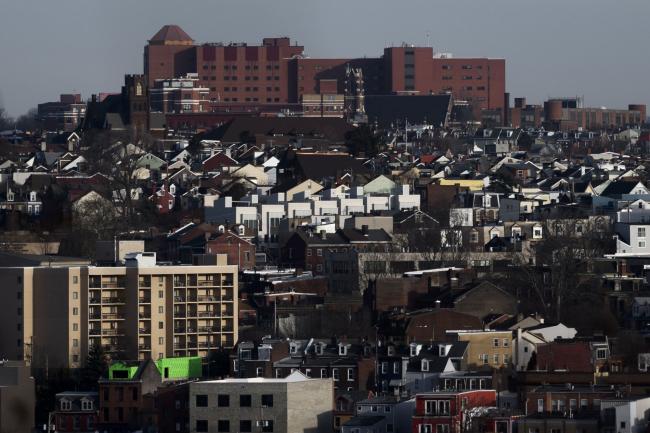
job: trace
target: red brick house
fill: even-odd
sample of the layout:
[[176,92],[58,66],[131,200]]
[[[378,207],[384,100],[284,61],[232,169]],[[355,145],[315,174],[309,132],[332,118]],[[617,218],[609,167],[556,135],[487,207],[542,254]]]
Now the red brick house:
[[63,392],[56,394],[56,409],[54,413],[54,419],[57,432],[95,432],[98,419],[98,392]]
[[168,191],[167,187],[164,184],[160,189],[150,196],[149,199],[155,204],[157,212],[160,214],[165,214],[170,212],[173,210],[175,203],[175,196]]
[[229,231],[224,231],[226,232],[213,234],[206,242],[205,250],[207,254],[227,254],[229,264],[238,265],[240,270],[249,270],[255,268],[255,253],[256,249],[253,243]]
[[239,166],[239,163],[233,159],[229,156],[222,152],[218,152],[203,161],[202,166],[203,172],[208,172],[223,171],[230,168]]
[[412,419],[412,433],[459,433],[465,430],[467,410],[482,407],[496,407],[496,390],[473,390],[462,392],[435,392],[416,395],[415,413]]

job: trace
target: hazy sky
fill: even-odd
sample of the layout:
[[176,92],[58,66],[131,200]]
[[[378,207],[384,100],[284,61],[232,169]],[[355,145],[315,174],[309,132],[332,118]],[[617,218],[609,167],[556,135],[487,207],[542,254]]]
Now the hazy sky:
[[84,98],[101,91],[118,92],[125,73],[141,73],[143,45],[163,24],[178,24],[198,42],[234,41],[259,42],[263,36],[289,36],[305,46],[306,54],[313,57],[378,56],[385,45],[406,42],[426,45],[428,32],[432,46],[439,51],[452,52],[456,57],[471,56],[504,57],[507,62],[507,88],[512,96],[526,96],[530,102],[541,102],[549,96],[584,95],[586,104],[594,106],[624,107],[629,103],[650,103],[650,61],[647,26],[650,15],[650,0],[269,0],[0,0],[0,104],[12,115],[19,115],[40,102],[56,100],[60,93],[81,92]]

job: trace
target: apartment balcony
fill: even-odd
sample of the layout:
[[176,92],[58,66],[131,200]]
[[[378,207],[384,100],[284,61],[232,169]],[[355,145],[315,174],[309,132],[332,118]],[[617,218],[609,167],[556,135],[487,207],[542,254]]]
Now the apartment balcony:
[[107,345],[103,345],[103,350],[106,352],[113,352],[113,353],[122,351],[118,345],[110,344],[105,344]]
[[139,311],[138,316],[141,319],[149,319],[151,318],[150,313],[140,312]]
[[222,297],[222,301],[230,302],[233,301],[233,296],[231,295],[225,295],[223,296]]
[[208,348],[213,346],[210,342],[202,341],[198,343],[198,347],[203,348]]
[[184,350],[186,348],[185,344],[179,343],[174,343],[173,348],[176,349],[180,349]]
[[192,295],[191,295],[187,297],[187,302],[195,302],[197,301],[197,297]]
[[149,334],[151,333],[151,329],[149,328],[139,328],[139,333],[142,334]]
[[212,311],[200,311],[197,313],[197,317],[219,317],[219,316],[218,312]]
[[201,280],[197,281],[197,286],[201,287],[216,286],[217,284],[217,282],[213,280]]
[[89,299],[89,304],[100,304],[101,302],[101,298],[98,298],[92,297],[90,298]]
[[121,304],[125,303],[125,299],[121,297],[103,297],[102,299],[102,303],[105,304]]
[[198,329],[200,333],[208,333],[219,332],[220,328],[216,326],[199,326]]
[[101,317],[103,320],[124,320],[124,319],[120,314],[112,313],[103,313],[102,312]]
[[187,315],[185,311],[174,311],[174,317],[177,318],[183,318],[187,317]]
[[174,332],[177,333],[181,334],[186,332],[186,328],[184,327],[176,327],[175,329],[174,327]]
[[187,327],[186,329],[186,333],[196,333],[196,328],[192,327]]
[[103,282],[101,286],[102,288],[113,289],[122,289],[124,288],[122,283],[114,282]]
[[138,346],[139,350],[151,350],[151,345],[149,344],[139,344]]
[[89,335],[92,336],[100,336],[101,334],[101,329],[94,329],[90,328],[89,331]]
[[149,304],[151,302],[151,298],[148,296],[146,297],[139,297],[139,302],[145,304]]
[[233,327],[231,326],[225,326],[221,328],[221,331],[224,332],[233,332]]
[[99,313],[91,313],[93,314],[89,314],[89,319],[94,320],[98,320],[102,318],[102,315]]
[[185,302],[186,300],[185,296],[174,296],[174,302]]
[[125,333],[120,329],[103,329],[102,331],[102,335],[113,336],[122,335]]
[[216,302],[220,300],[217,297],[213,296],[198,296],[198,301],[201,302]]

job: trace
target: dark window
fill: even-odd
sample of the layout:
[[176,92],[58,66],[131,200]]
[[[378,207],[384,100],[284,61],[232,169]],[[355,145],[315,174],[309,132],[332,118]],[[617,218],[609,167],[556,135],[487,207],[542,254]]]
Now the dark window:
[[206,420],[196,420],[196,432],[208,432],[208,421]]
[[218,420],[218,426],[217,431],[220,432],[229,432],[230,430],[230,425],[229,420]]
[[133,401],[137,401],[138,399],[138,389],[135,387],[133,387],[132,390],[132,399]]
[[252,404],[252,400],[251,395],[240,395],[240,407],[251,407]]
[[239,431],[243,433],[253,432],[252,431],[252,421],[250,420],[240,420],[240,426]]
[[207,407],[208,405],[208,396],[206,395],[196,395],[196,407]]
[[263,396],[262,394],[261,400],[262,406],[267,407],[273,407],[273,395],[271,394],[264,394]]
[[229,395],[225,394],[219,394],[218,397],[218,407],[229,407]]
[[103,399],[105,400],[109,400],[109,388],[104,388],[103,391]]

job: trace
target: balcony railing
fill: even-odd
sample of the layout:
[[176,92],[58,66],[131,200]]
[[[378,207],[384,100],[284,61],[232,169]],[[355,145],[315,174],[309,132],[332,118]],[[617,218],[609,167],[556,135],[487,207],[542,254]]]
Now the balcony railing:
[[139,350],[151,350],[151,345],[149,344],[139,344],[138,346]]
[[174,301],[177,302],[185,302],[185,297],[183,296],[174,296]]
[[209,332],[207,333],[214,332],[219,332],[220,328],[216,326],[211,326],[213,327],[207,326],[200,326],[202,327],[198,327],[199,332]]
[[198,296],[198,301],[201,302],[214,302],[218,301],[218,298],[214,296]]
[[142,303],[149,303],[151,302],[151,298],[149,297],[139,297],[139,302]]
[[101,314],[102,319],[106,320],[121,319],[122,319],[121,315],[113,313],[105,313]]
[[149,334],[151,333],[151,329],[149,328],[139,328],[139,332],[142,334]]
[[197,313],[198,317],[219,317],[219,316],[218,312],[212,311],[200,311]]
[[101,302],[101,298],[89,298],[89,303],[92,304],[100,304]]
[[177,333],[184,333],[186,332],[186,328],[184,327],[176,327],[175,329],[174,327],[174,332]]
[[142,319],[150,319],[150,313],[143,312],[139,312],[138,315],[139,318]]
[[100,336],[101,334],[101,329],[91,329],[93,328],[89,329],[89,335],[92,336]]
[[124,298],[120,297],[103,297],[102,299],[102,303],[123,303],[125,302]]
[[123,331],[119,329],[103,329],[102,331],[103,335],[111,335],[111,336],[115,335],[119,335],[123,334]]
[[174,343],[173,347],[175,348],[173,349],[184,349],[186,348],[185,344],[178,343]]

